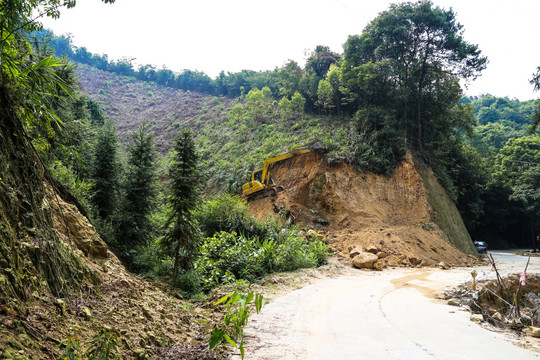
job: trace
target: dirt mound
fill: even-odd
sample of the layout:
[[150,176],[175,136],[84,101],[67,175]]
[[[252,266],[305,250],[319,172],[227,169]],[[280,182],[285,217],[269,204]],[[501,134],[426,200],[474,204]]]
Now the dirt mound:
[[[358,173],[352,167],[345,164],[330,167],[319,152],[312,152],[286,160],[276,165],[271,170],[272,176],[278,185],[283,186],[285,190],[273,197],[256,200],[250,203],[250,213],[262,219],[272,213],[284,215],[306,226],[318,230],[326,237],[328,245],[343,259],[348,259],[351,249],[358,248],[378,254],[379,258],[378,263],[385,266],[463,266],[475,261],[474,257],[465,256],[464,252],[474,253],[474,247],[462,223],[453,224],[453,232],[443,231],[436,221],[440,218],[444,218],[441,213],[455,211],[455,206],[436,210],[430,205],[423,178],[416,170],[411,155],[388,177],[367,173]],[[449,237],[448,233],[465,233],[466,245],[458,249]],[[457,217],[461,221],[459,215],[451,214],[453,218]]]

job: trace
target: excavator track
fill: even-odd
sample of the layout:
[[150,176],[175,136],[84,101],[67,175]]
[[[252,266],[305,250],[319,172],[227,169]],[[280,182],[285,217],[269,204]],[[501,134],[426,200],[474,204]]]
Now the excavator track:
[[274,196],[279,192],[283,191],[283,187],[279,186],[274,186],[276,187],[268,188],[264,189],[253,194],[247,197],[247,201],[250,202],[259,199],[265,198],[270,196]]

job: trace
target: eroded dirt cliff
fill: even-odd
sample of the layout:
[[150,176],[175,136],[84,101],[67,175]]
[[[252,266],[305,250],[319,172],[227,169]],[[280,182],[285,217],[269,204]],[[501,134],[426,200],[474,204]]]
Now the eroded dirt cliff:
[[30,297],[17,308],[5,305],[0,313],[0,358],[28,359],[55,358],[60,353],[59,342],[70,334],[74,334],[83,348],[87,347],[91,339],[104,327],[117,333],[120,353],[127,358],[147,359],[154,358],[168,358],[205,359],[214,357],[205,348],[206,332],[211,323],[212,314],[206,310],[184,301],[173,291],[168,291],[167,285],[142,280],[130,274],[102,240],[86,217],[73,205],[64,201],[46,182],[41,209],[52,216],[52,230],[56,233],[59,244],[78,264],[71,269],[82,282],[78,291],[72,288],[61,296],[53,294],[44,286],[34,286]]
[[[369,249],[379,257],[378,263],[382,266],[455,266],[471,264],[475,258],[464,254],[475,254],[474,247],[456,208],[428,169],[423,169],[421,177],[410,155],[389,177],[366,173],[359,173],[346,164],[329,166],[319,152],[312,152],[283,161],[271,169],[273,180],[286,189],[275,196],[256,200],[250,203],[250,213],[262,218],[273,212],[283,215],[291,214],[295,221],[317,230],[326,237],[328,245],[343,259],[349,259],[350,251],[355,248]],[[436,207],[432,204],[437,196]]]

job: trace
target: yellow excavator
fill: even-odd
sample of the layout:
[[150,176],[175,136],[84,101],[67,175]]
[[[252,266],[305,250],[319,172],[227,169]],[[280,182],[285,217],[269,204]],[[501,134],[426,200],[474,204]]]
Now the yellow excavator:
[[307,153],[313,150],[312,148],[301,148],[271,157],[265,160],[262,168],[253,172],[251,176],[251,181],[243,185],[242,195],[249,201],[260,198],[274,195],[278,192],[284,189],[280,186],[276,186],[270,174],[269,167],[275,163],[292,157],[301,154]]

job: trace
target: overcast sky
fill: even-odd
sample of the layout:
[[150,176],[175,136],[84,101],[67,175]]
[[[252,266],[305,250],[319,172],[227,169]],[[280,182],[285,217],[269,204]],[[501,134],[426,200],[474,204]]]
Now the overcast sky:
[[[297,61],[301,66],[305,66],[306,52],[312,51],[316,45],[326,45],[336,52],[342,53],[342,46],[349,35],[360,34],[365,26],[390,4],[400,1],[372,0],[276,0],[269,1],[247,0],[118,0],[113,4],[104,4],[99,0],[78,0],[76,8],[63,10],[59,20],[46,19],[43,24],[58,35],[71,33],[76,47],[85,47],[93,53],[107,54],[111,60],[126,57],[135,58],[135,64],[152,64],[160,68],[164,66],[174,71],[186,69],[202,71],[214,78],[221,70],[235,72],[243,69],[256,70],[270,70],[283,65],[290,59]],[[537,29],[540,0],[434,0],[435,4],[446,9],[452,6],[465,30],[465,40],[478,45],[489,60],[488,66],[481,77],[471,84],[466,92],[470,95],[489,94],[527,100],[540,97],[540,93],[533,92],[529,80],[540,63],[539,33]]]

